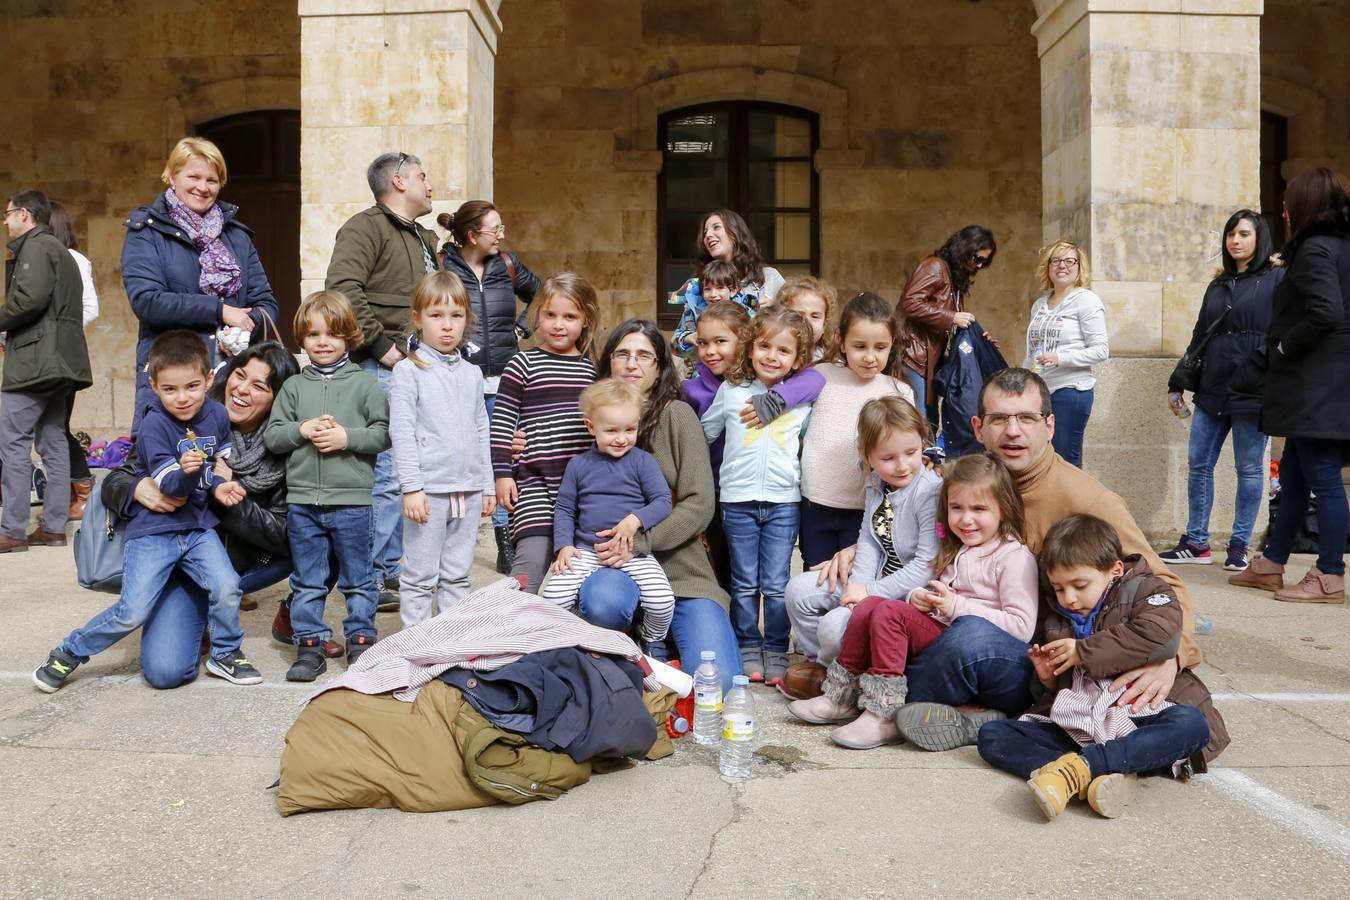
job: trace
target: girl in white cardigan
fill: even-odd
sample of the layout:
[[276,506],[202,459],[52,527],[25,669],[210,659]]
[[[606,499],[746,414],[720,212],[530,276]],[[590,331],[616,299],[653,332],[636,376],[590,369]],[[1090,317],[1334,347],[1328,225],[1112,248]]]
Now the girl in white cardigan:
[[1091,366],[1106,360],[1109,354],[1105,309],[1101,299],[1089,289],[1090,278],[1087,260],[1079,247],[1064,239],[1053,243],[1042,252],[1039,273],[1043,293],[1032,306],[1023,366],[1041,375],[1050,389],[1055,426],[1052,442],[1056,451],[1069,462],[1080,468],[1084,435],[1093,404],[1095,380]]

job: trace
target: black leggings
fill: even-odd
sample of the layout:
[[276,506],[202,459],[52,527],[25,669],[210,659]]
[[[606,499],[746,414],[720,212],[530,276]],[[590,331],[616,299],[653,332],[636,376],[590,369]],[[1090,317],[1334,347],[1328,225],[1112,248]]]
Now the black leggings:
[[72,391],[68,395],[65,422],[66,435],[69,447],[70,459],[70,477],[72,481],[88,479],[92,477],[85,452],[71,432],[70,423],[75,402],[76,392]]

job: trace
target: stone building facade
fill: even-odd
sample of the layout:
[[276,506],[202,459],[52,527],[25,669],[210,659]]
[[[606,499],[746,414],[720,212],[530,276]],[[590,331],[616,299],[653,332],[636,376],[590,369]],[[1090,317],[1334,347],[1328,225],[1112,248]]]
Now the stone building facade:
[[[1220,226],[1232,209],[1276,202],[1281,181],[1314,164],[1350,167],[1350,124],[1342,95],[1350,80],[1350,58],[1333,36],[1350,26],[1350,2],[1341,0],[884,0],[842,7],[819,0],[304,0],[19,0],[6,5],[0,35],[7,120],[0,146],[0,184],[41,188],[70,205],[99,283],[104,313],[89,334],[97,384],[78,399],[76,423],[104,435],[129,423],[135,322],[121,289],[118,262],[125,213],[152,199],[165,152],[181,135],[221,128],[263,111],[299,114],[298,150],[283,121],[266,137],[269,170],[237,184],[244,222],[280,227],[263,255],[280,293],[291,299],[321,284],[337,225],[370,202],[363,167],[378,153],[394,147],[422,157],[437,189],[437,211],[487,196],[503,210],[510,245],[538,273],[575,268],[600,288],[605,322],[668,312],[662,294],[679,248],[694,241],[668,209],[686,188],[660,138],[685,113],[729,104],[810,123],[810,147],[763,182],[784,210],[763,214],[781,255],[801,256],[844,295],[867,288],[895,300],[910,268],[958,227],[976,221],[996,231],[998,260],[977,282],[971,306],[1015,358],[1020,356],[1039,246],[1062,235],[1088,247],[1096,288],[1107,303],[1114,359],[1103,366],[1085,464],[1128,498],[1148,533],[1166,538],[1185,520],[1185,427],[1164,409],[1164,379],[1189,334],[1197,302],[1216,264]],[[1217,496],[1231,499],[1231,472],[1223,462]],[[1215,532],[1225,531],[1231,511],[1215,509]]]

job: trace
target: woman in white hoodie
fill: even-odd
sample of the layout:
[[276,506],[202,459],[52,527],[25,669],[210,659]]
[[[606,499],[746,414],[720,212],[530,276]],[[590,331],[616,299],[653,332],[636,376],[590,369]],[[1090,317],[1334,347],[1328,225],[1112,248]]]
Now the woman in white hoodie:
[[1078,246],[1066,240],[1057,240],[1042,251],[1038,273],[1043,293],[1032,306],[1023,366],[1040,375],[1050,388],[1054,420],[1053,447],[1065,459],[1080,468],[1084,435],[1093,404],[1095,381],[1091,367],[1108,359],[1109,349],[1104,304],[1091,289],[1088,262]]

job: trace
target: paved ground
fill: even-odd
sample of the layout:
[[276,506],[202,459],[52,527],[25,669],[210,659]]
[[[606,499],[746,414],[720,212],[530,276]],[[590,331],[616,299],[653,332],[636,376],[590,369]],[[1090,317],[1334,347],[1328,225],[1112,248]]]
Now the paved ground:
[[[364,810],[279,817],[268,789],[301,690],[282,681],[290,656],[266,634],[281,589],[264,592],[260,610],[244,614],[247,652],[269,679],[259,687],[234,687],[209,677],[172,692],[153,692],[136,673],[138,642],[132,638],[83,667],[70,685],[52,697],[33,690],[28,675],[55,642],[111,599],[75,588],[70,550],[42,549],[0,560],[0,896],[190,896],[251,897],[408,895],[597,897],[984,896],[1348,896],[1350,885],[1350,609],[1279,604],[1267,596],[1228,588],[1219,569],[1186,569],[1201,613],[1214,621],[1213,633],[1199,638],[1208,660],[1201,673],[1220,698],[1234,741],[1217,770],[1186,785],[1149,779],[1127,817],[1107,822],[1078,805],[1054,824],[1042,821],[1022,783],[983,766],[973,748],[937,755],[901,747],[856,754],[829,745],[825,731],[789,722],[778,695],[760,690],[761,724],[755,778],[742,787],[720,781],[711,755],[682,740],[674,758],[594,780],[555,802],[430,815]],[[382,631],[398,628],[391,614],[379,618]]]

